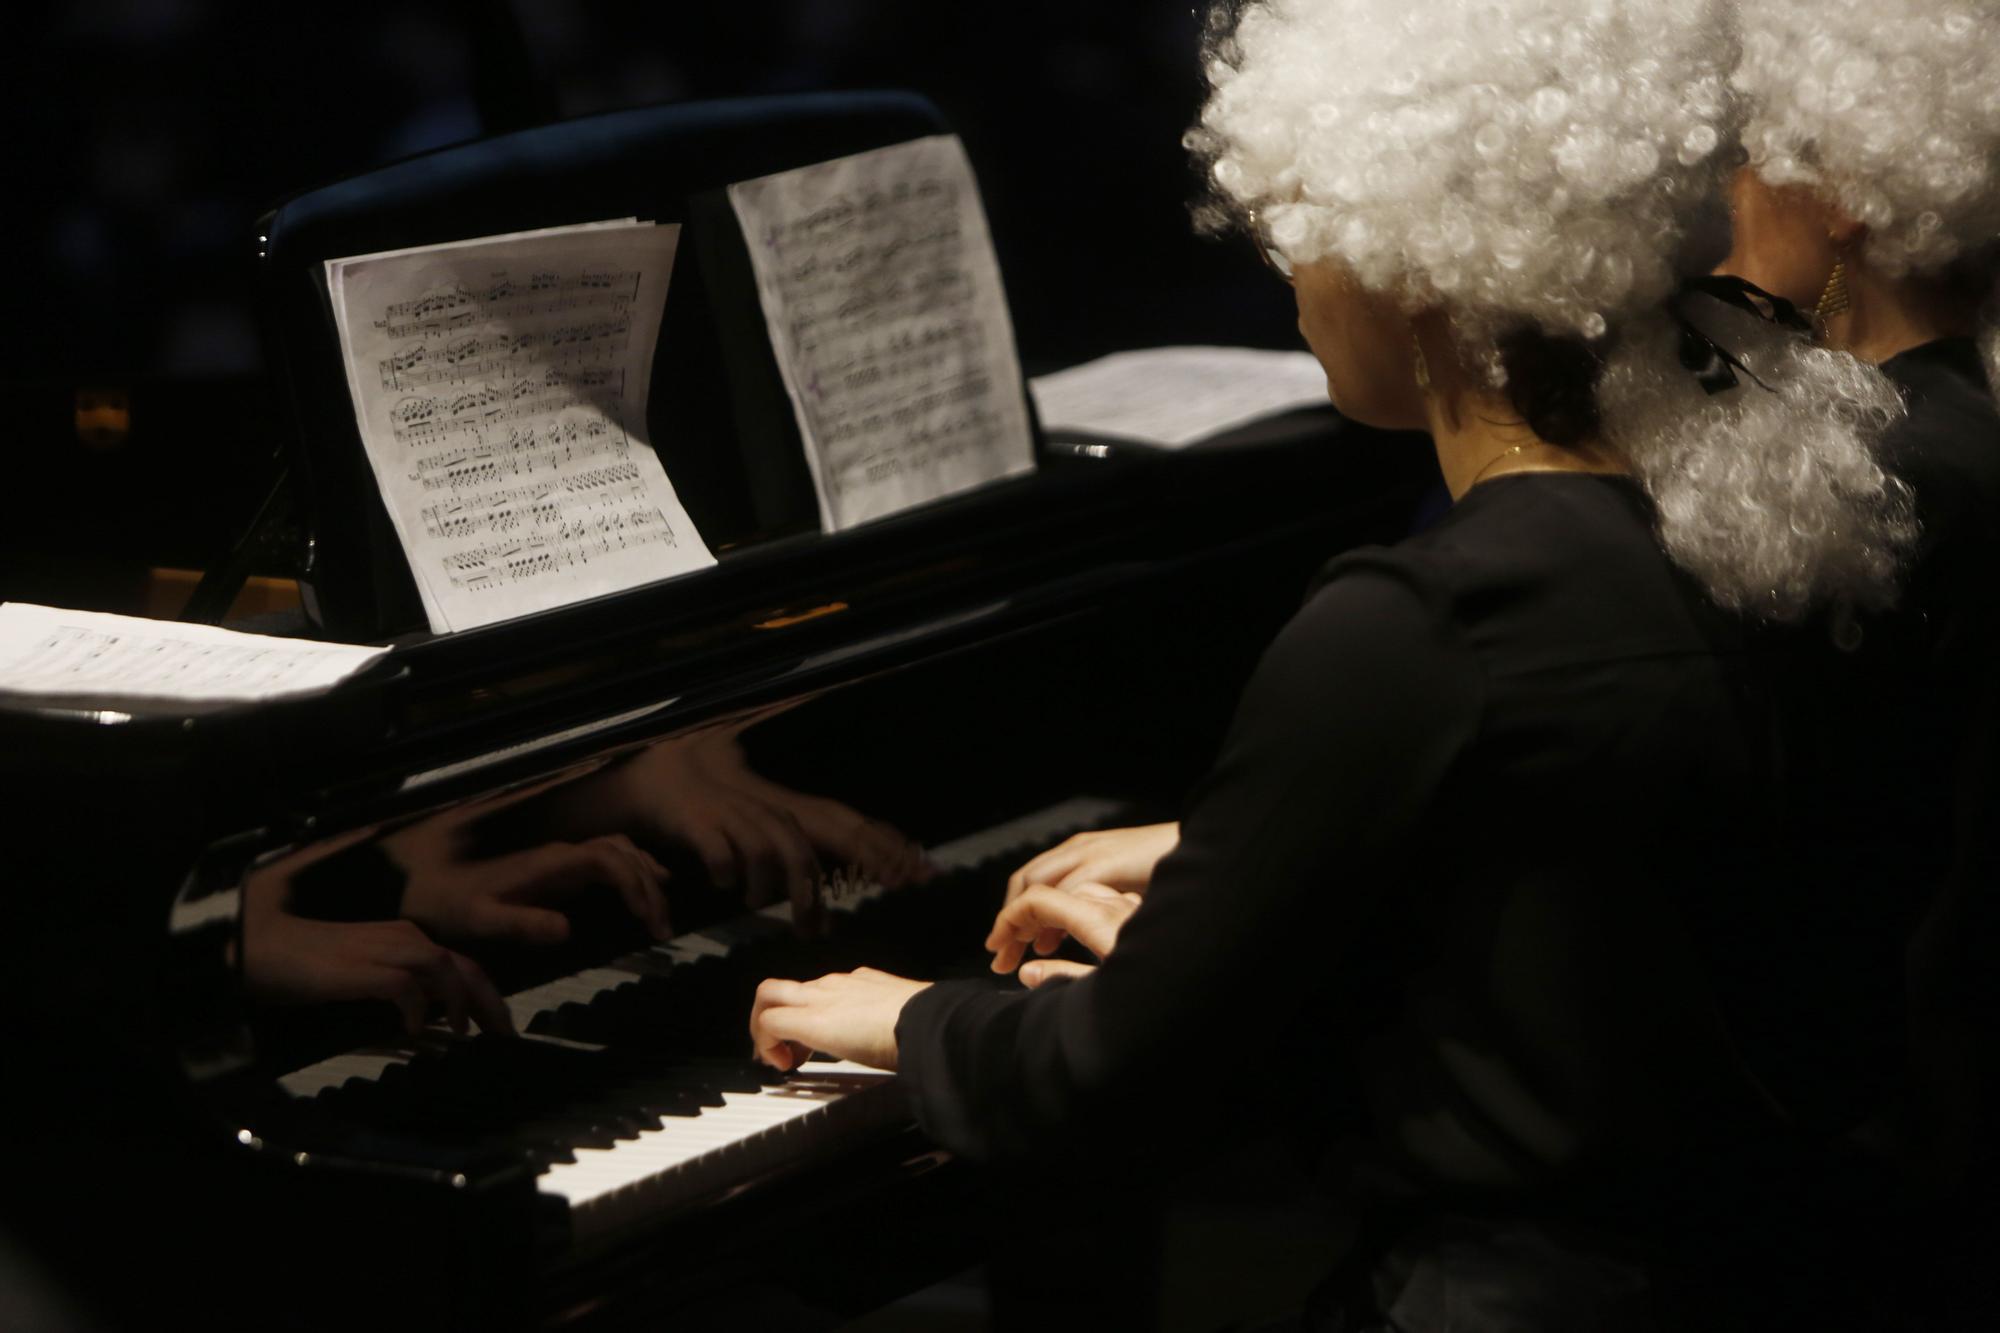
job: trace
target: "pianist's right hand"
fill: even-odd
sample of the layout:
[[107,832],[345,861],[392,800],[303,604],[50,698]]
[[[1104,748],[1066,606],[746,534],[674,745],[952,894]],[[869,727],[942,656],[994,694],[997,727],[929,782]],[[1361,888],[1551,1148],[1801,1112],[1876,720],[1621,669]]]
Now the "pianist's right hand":
[[1034,886],[1044,885],[1057,889],[1069,889],[1084,883],[1100,884],[1122,893],[1144,894],[1156,866],[1179,842],[1179,826],[1176,821],[1143,826],[1082,832],[1031,859],[1010,877],[1005,900],[1010,903]]
[[1059,975],[1074,975],[1084,969],[1079,965],[1046,958],[1021,966],[1030,946],[1039,955],[1053,954],[1066,936],[1074,937],[1101,960],[1114,950],[1121,927],[1139,907],[1142,896],[1094,883],[1081,883],[1065,890],[1042,885],[1033,886],[1001,907],[985,945],[994,954],[991,970],[1003,974],[1021,968],[1024,981],[1032,987]]

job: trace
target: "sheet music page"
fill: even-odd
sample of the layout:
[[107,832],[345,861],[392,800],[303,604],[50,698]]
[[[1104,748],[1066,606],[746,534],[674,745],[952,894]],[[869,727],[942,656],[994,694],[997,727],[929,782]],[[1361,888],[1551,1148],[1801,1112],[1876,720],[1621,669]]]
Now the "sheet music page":
[[214,702],[249,702],[326,690],[387,654],[388,649],[297,640],[237,632],[214,627],[16,603],[0,604],[0,697],[19,695],[43,700],[78,699]]
[[1132,439],[1177,448],[1286,411],[1329,403],[1325,372],[1311,353],[1208,346],[1177,346],[1117,353],[1033,380],[1030,385],[1045,432],[1070,431]]
[[715,563],[645,437],[650,377],[679,227],[613,221],[327,261],[327,274],[362,440],[435,632],[473,628],[709,566]]
[[1004,291],[972,169],[956,136],[934,136],[733,185],[728,192],[746,239],[777,358],[797,416],[826,531],[836,531],[1033,469],[1032,441]]

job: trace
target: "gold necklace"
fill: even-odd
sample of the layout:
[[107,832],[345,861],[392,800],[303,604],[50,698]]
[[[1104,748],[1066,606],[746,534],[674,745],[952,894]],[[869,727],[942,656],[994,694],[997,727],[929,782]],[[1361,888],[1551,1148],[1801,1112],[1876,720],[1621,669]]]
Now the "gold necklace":
[[1519,454],[1540,442],[1525,442],[1511,447],[1498,454],[1474,474],[1467,486],[1468,490],[1476,484],[1493,468],[1506,459]]

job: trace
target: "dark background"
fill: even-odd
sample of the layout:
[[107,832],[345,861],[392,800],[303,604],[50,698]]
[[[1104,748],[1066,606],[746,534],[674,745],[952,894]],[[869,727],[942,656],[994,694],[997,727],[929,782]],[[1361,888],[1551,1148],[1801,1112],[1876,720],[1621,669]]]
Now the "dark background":
[[[205,567],[250,517],[275,443],[252,305],[255,218],[286,196],[445,144],[552,120],[662,102],[818,89],[910,88],[932,97],[964,138],[982,184],[1026,368],[1031,375],[1121,348],[1190,341],[1295,347],[1290,293],[1263,273],[1247,247],[1196,238],[1187,211],[1201,184],[1179,144],[1200,103],[1199,14],[1183,0],[1021,0],[1006,6],[961,6],[926,0],[773,0],[716,6],[615,0],[355,0],[275,6],[212,0],[79,0],[16,18],[0,89],[12,130],[3,225],[12,274],[0,388],[12,410],[0,447],[11,502],[0,543],[0,597],[128,610],[146,566]],[[125,405],[127,426],[93,442],[78,426],[79,391]]]

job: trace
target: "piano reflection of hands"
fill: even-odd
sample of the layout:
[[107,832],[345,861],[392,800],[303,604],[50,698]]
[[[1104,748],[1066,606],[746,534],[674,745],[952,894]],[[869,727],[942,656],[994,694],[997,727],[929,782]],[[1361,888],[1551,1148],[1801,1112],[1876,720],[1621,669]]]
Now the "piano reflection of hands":
[[935,873],[921,847],[896,829],[835,800],[792,790],[753,771],[738,737],[762,716],[755,715],[663,740],[591,780],[592,806],[613,812],[614,826],[628,828],[639,838],[685,847],[699,858],[717,887],[741,888],[750,907],[790,900],[795,924],[803,931],[817,928],[828,883],[846,877],[895,889],[922,882]]
[[601,885],[612,888],[635,919],[645,924],[656,938],[667,938],[669,927],[664,888],[667,869],[620,832],[572,841],[557,841],[488,857],[468,856],[469,826],[501,806],[535,795],[539,787],[453,808],[392,833],[382,840],[383,850],[406,875],[400,914],[442,938],[458,940],[504,940],[531,945],[557,945],[569,938],[570,919],[551,905]]
[[258,1002],[277,1005],[309,1005],[351,1001],[382,1001],[395,1006],[412,1035],[422,1030],[440,1006],[454,1031],[463,1034],[474,1020],[485,1031],[512,1034],[515,1028],[502,998],[477,962],[433,942],[419,926],[408,921],[321,921],[292,912],[292,882],[301,871],[354,845],[373,831],[360,830],[279,858],[252,872],[245,881],[240,963],[247,990]]

